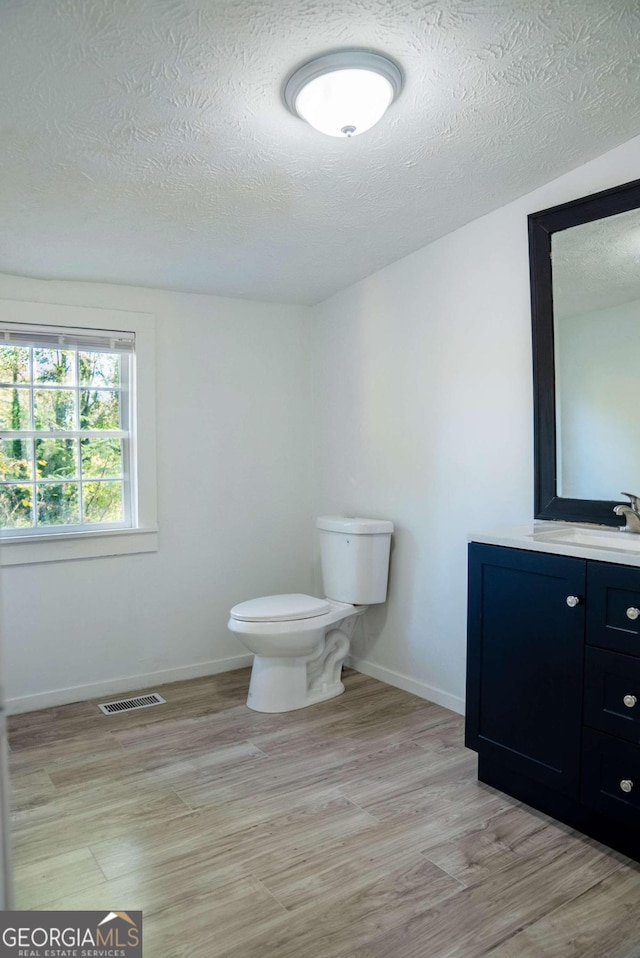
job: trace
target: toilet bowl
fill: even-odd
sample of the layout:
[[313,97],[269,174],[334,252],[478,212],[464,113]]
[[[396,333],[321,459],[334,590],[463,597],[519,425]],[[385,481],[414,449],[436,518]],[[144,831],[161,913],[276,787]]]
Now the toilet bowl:
[[231,610],[228,627],[255,656],[250,682],[247,705],[256,711],[281,712],[297,709],[339,695],[344,689],[340,676],[357,616],[363,614],[366,608],[300,594],[288,594],[260,598],[239,604]]
[[368,605],[385,601],[386,597],[391,531],[393,527],[390,521],[355,518],[323,517],[317,520],[320,537],[322,572],[327,599],[299,593],[267,596],[242,602],[231,609],[228,627],[254,655],[247,704],[253,710],[264,712],[283,712],[298,709],[335,697],[344,691],[341,674],[357,618],[365,613]]

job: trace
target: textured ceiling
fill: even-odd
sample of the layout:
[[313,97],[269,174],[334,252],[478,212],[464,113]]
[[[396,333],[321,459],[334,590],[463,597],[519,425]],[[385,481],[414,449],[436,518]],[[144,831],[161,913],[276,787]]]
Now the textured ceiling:
[[627,302],[640,301],[640,209],[627,212],[556,233],[552,238],[554,316],[560,318],[620,305]]
[[[635,0],[160,0],[0,0],[0,271],[40,276],[131,283],[280,301],[315,302],[432,240],[601,153],[640,132],[640,4]],[[305,59],[327,50],[354,46],[374,48],[395,58],[407,76],[403,93],[376,129],[347,141],[322,136],[288,113],[279,99],[284,78]]]

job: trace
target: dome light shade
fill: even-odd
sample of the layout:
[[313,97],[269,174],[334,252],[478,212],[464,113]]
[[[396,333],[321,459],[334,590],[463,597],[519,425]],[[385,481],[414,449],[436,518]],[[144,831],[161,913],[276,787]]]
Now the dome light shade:
[[393,62],[378,54],[361,51],[341,51],[317,58],[294,72],[285,85],[284,98],[289,109],[319,131],[334,137],[352,137],[364,132],[377,123],[400,91],[402,84],[402,76],[399,69]]

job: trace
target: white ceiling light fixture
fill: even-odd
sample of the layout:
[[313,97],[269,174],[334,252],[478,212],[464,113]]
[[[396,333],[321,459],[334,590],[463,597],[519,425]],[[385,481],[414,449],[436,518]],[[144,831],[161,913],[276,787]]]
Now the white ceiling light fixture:
[[402,88],[403,77],[399,67],[385,56],[367,51],[345,50],[324,55],[307,63],[295,71],[285,83],[284,100],[291,112],[305,120],[314,128],[330,136],[348,138],[361,134],[375,125],[381,118]]

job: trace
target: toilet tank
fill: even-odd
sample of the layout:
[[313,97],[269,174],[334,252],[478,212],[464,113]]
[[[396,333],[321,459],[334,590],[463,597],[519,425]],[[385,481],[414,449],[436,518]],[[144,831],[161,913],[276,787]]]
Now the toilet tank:
[[386,601],[391,535],[394,526],[391,521],[354,517],[323,516],[317,519],[317,527],[319,531],[322,577],[325,596],[336,601],[357,605],[367,605],[381,603]]

